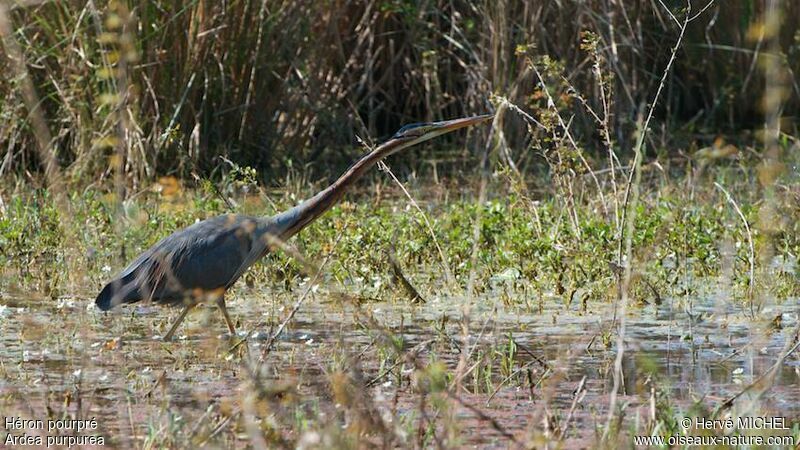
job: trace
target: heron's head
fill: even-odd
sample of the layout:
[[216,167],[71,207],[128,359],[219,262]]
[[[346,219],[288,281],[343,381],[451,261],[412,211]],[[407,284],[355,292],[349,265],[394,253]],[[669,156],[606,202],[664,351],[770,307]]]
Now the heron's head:
[[392,153],[399,150],[431,139],[438,136],[466,127],[491,120],[495,115],[491,114],[482,115],[469,117],[437,122],[429,122],[409,124],[404,126],[395,133],[385,145],[390,145],[394,147]]

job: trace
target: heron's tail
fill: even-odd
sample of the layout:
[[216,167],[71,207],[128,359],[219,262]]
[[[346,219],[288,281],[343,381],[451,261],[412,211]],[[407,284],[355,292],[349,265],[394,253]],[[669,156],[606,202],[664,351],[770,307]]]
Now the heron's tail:
[[124,303],[134,303],[142,299],[138,290],[134,285],[131,280],[125,279],[129,277],[122,277],[114,280],[108,283],[102,290],[96,299],[95,303],[100,310],[106,311]]

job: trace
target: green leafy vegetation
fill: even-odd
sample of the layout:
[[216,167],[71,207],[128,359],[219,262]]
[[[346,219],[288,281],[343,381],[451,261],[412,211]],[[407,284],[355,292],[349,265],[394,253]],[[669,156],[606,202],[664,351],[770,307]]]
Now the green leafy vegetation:
[[[585,301],[611,302],[615,297],[614,269],[618,242],[614,229],[587,205],[579,209],[577,229],[566,221],[557,199],[535,201],[512,194],[488,200],[479,206],[473,201],[457,201],[435,206],[427,212],[437,234],[431,236],[418,212],[397,198],[376,203],[360,194],[338,206],[296,238],[295,244],[306,256],[320,261],[329,251],[334,253],[328,274],[339,281],[361,280],[359,295],[378,296],[392,281],[385,255],[393,238],[400,259],[414,269],[409,275],[434,289],[443,279],[442,263],[432,240],[437,239],[445,250],[448,265],[461,284],[473,273],[485,290],[500,286],[511,293],[555,294],[568,304],[580,288]],[[39,288],[32,269],[48,267],[61,273],[77,267],[98,285],[134,255],[176,230],[215,215],[238,211],[268,217],[309,193],[286,194],[276,200],[257,195],[223,201],[216,192],[231,191],[240,181],[212,189],[211,182],[199,183],[203,189],[170,193],[177,181],[169,179],[121,206],[113,198],[90,190],[70,197],[70,211],[81,230],[66,230],[64,218],[44,189],[14,196],[0,222],[0,240],[3,244],[2,262],[8,273],[30,274],[26,277],[4,276],[4,287],[22,290]],[[719,191],[698,188],[691,199],[669,185],[641,201],[633,243],[642,256],[632,264],[640,282],[635,300],[645,303],[664,296],[684,295],[720,276],[727,257],[732,265],[732,279],[725,280],[738,287],[731,294],[743,301],[749,279],[747,238],[735,214]],[[780,299],[798,295],[795,260],[800,251],[800,235],[797,228],[799,209],[787,204],[779,212],[784,224],[765,241],[758,230],[754,231],[756,254],[772,253],[770,257],[756,260],[757,273],[771,280],[763,287]],[[247,282],[291,286],[303,275],[301,266],[289,256],[275,253],[261,262]],[[474,267],[471,260],[473,227],[481,207],[480,249]],[[758,208],[744,201],[750,193],[741,189],[740,204],[750,223],[757,221]],[[531,208],[536,208],[535,223],[531,216]]]

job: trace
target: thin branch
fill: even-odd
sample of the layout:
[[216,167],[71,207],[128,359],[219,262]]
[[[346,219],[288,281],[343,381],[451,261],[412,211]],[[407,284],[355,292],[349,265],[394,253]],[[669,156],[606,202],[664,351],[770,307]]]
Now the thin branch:
[[617,396],[620,386],[622,371],[622,363],[624,352],[624,342],[626,327],[626,315],[628,299],[628,293],[632,272],[632,237],[636,216],[636,209],[639,197],[639,185],[641,177],[641,168],[642,152],[648,128],[657,104],[683,39],[691,17],[691,1],[687,0],[688,9],[678,37],[673,48],[668,62],[662,74],[661,79],[645,120],[641,127],[634,151],[634,164],[629,177],[623,214],[628,210],[628,199],[631,198],[630,211],[630,217],[623,217],[623,224],[626,228],[625,243],[626,262],[624,266],[624,275],[621,290],[622,294],[619,318],[620,322],[617,343],[617,352],[614,364],[614,380],[613,387],[611,392],[606,424],[602,437],[604,441],[608,438],[617,403]]
[[750,311],[751,317],[755,318],[753,306],[753,302],[755,282],[755,274],[754,270],[755,264],[755,258],[754,245],[751,231],[748,223],[744,215],[736,202],[728,191],[718,183],[714,181],[714,184],[719,190],[723,192],[735,210],[744,225],[746,231],[749,248],[749,281],[748,296],[750,304]]
[[741,391],[722,402],[713,412],[711,416],[712,419],[718,417],[721,412],[726,410],[733,406],[734,402],[746,393],[758,388],[761,388],[754,396],[759,397],[765,393],[772,387],[775,377],[786,359],[800,347],[800,321],[793,331],[793,338],[786,341],[783,350],[774,364],[769,369]]
[[401,189],[411,203],[418,212],[422,218],[435,245],[441,259],[446,278],[449,284],[455,286],[455,280],[449,267],[448,260],[441,247],[431,224],[426,214],[422,210],[414,199],[393,173],[389,167],[382,160],[378,164],[379,169],[386,172]]
[[[566,137],[577,154],[581,162],[589,173],[593,173],[593,170],[584,156],[582,151],[573,138],[568,125],[565,122],[561,116],[542,76],[535,64],[531,61],[531,66],[539,81],[547,98],[548,107],[553,110]],[[601,200],[604,214],[608,214],[604,193],[596,176],[592,175],[592,178],[594,182]]]

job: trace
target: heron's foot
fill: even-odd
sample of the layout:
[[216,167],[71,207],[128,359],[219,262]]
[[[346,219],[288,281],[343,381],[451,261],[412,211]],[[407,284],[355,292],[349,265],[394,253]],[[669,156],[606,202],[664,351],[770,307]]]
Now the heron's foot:
[[242,332],[237,335],[229,336],[229,338],[233,344],[230,348],[227,353],[230,357],[235,355],[241,358],[245,358],[249,359],[250,354],[249,349],[249,338],[247,332]]
[[195,304],[191,304],[186,306],[185,306],[180,315],[173,325],[170,328],[168,332],[164,335],[162,339],[164,342],[168,342],[172,340],[174,334],[178,327],[182,322],[185,318],[189,311]]
[[172,335],[166,334],[162,336],[157,335],[153,336],[153,340],[165,342],[172,342],[183,341],[193,339],[187,334],[179,334],[173,333]]
[[245,338],[243,334],[239,332],[234,332],[226,331],[228,332],[223,332],[217,335],[218,339],[222,340],[237,341],[237,343],[240,339]]
[[237,333],[234,324],[229,315],[225,304],[224,297],[219,297],[216,303],[222,313],[227,326],[231,335],[235,337]]

